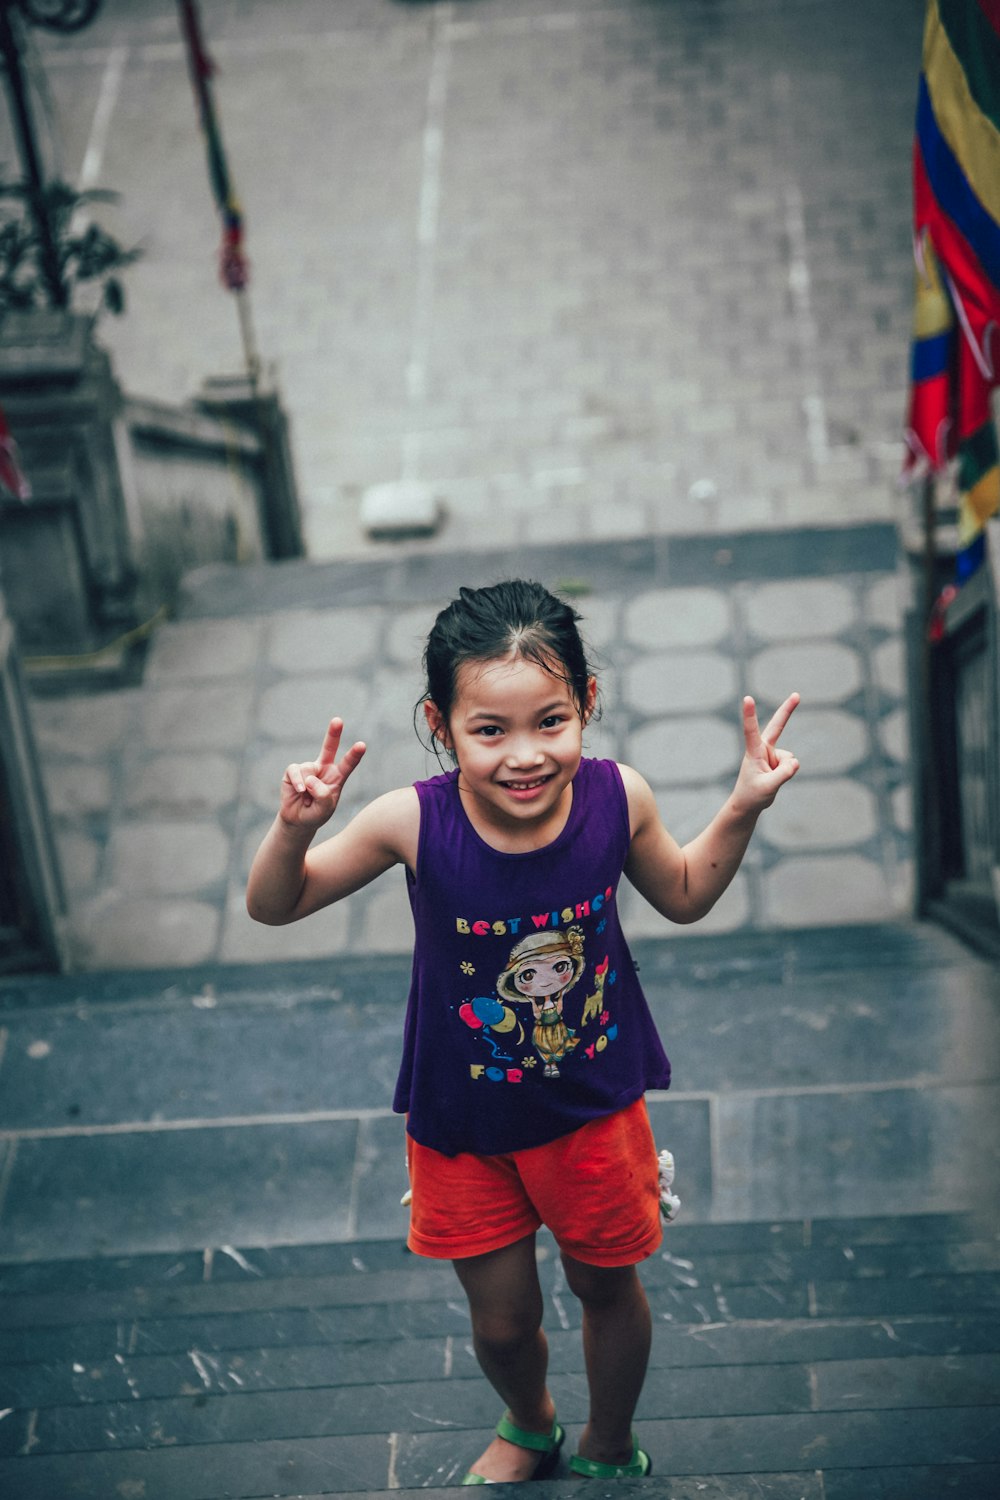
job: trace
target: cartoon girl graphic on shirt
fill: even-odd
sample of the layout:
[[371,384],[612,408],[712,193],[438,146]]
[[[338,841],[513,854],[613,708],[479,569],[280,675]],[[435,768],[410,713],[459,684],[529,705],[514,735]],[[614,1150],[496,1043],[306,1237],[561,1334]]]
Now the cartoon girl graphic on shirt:
[[506,968],[497,981],[497,991],[502,998],[515,1003],[531,1002],[534,1020],[533,1043],[544,1062],[544,1077],[560,1077],[558,1065],[581,1041],[563,1020],[563,1002],[565,994],[579,981],[585,969],[583,934],[578,927],[565,930],[534,933],[521,941],[511,951]]

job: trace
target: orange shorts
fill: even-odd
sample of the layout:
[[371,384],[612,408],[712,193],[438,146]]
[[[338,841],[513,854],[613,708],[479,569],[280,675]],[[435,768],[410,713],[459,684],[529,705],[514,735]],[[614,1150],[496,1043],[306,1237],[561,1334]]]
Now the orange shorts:
[[551,1230],[563,1252],[589,1265],[612,1267],[635,1264],[655,1252],[662,1239],[656,1150],[644,1098],[619,1111],[592,1121],[550,1143],[504,1155],[461,1154],[451,1158],[406,1137],[412,1196],[409,1249],[426,1256],[449,1259],[465,1258],[501,1249],[536,1231],[543,1223]]

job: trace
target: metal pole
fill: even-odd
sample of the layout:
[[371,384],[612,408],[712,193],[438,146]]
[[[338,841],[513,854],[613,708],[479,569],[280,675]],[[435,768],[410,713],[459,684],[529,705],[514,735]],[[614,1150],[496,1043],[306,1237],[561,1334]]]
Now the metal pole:
[[920,815],[922,854],[918,898],[920,910],[940,892],[942,881],[941,813],[937,735],[940,728],[935,717],[935,666],[930,628],[937,595],[937,567],[935,481],[933,473],[927,473],[921,487],[923,542],[921,603],[918,620],[920,635],[920,658],[919,701],[921,806]]
[[248,291],[244,286],[235,290],[244,357],[249,383],[254,400],[258,401],[260,373],[261,368]]
[[68,306],[68,290],[63,280],[58,253],[46,204],[44,183],[33,120],[14,26],[10,15],[15,0],[0,0],[0,50],[3,54],[6,78],[29,205],[38,239],[42,272],[52,305],[61,309]]

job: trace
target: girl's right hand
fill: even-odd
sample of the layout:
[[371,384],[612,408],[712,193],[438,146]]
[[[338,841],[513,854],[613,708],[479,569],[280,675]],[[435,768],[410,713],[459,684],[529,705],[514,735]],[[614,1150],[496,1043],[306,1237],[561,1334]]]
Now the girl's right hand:
[[336,809],[347,780],[360,762],[367,748],[363,742],[357,742],[337,761],[344,721],[335,716],[329,724],[319,757],[315,762],[288,765],[283,777],[279,810],[279,818],[288,826],[315,831],[330,819]]

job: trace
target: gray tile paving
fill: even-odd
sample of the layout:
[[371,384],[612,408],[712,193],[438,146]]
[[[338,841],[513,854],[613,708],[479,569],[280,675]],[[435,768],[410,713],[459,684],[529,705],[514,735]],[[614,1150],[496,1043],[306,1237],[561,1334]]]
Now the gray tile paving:
[[783,694],[792,683],[806,700],[815,703],[842,703],[861,688],[863,681],[862,663],[859,654],[851,647],[835,641],[820,641],[807,644],[785,644],[769,647],[759,652],[751,662],[749,679],[752,692],[772,702],[780,701]]
[[849,588],[833,580],[810,579],[778,584],[766,584],[750,592],[746,607],[748,629],[762,641],[767,642],[834,636],[846,629],[854,620],[856,605]]
[[168,900],[161,896],[135,896],[108,883],[106,877],[80,893],[72,923],[76,961],[83,969],[99,969],[111,966],[123,968],[202,963],[218,954],[220,915],[216,901],[190,899],[189,895],[178,895]]
[[701,782],[717,782],[721,777],[734,778],[742,751],[742,742],[738,725],[718,717],[690,714],[684,717],[664,718],[647,723],[633,733],[628,752],[622,757],[627,761],[634,759],[654,787],[673,785],[687,786]]
[[690,589],[657,590],[644,593],[625,605],[623,630],[627,641],[646,650],[670,647],[702,647],[720,642],[731,630],[731,613],[726,595],[722,590]]
[[[795,752],[815,776],[849,771],[871,756],[870,731],[863,716],[836,708],[811,707],[807,705],[796,709],[794,720]],[[905,764],[906,754],[899,754],[898,761]]]
[[880,920],[912,903],[911,877],[904,868],[894,875],[873,858],[853,853],[828,853],[821,855],[792,855],[760,877],[763,924],[782,928],[816,924],[835,926],[845,921]]
[[624,702],[628,708],[645,716],[656,716],[668,713],[681,714],[698,709],[729,709],[738,699],[734,665],[728,657],[718,653],[695,650],[682,654],[645,655],[625,670],[624,677]]
[[259,652],[259,627],[255,621],[176,622],[170,632],[159,632],[154,639],[146,669],[147,681],[168,685],[176,681],[237,677],[253,669]]
[[[906,0],[847,0],[835,26],[811,0],[721,0],[709,9],[675,0],[555,0],[541,9],[498,0],[426,4],[284,2],[215,7],[205,21],[231,168],[246,212],[255,317],[263,356],[276,364],[289,410],[309,541],[316,557],[371,551],[359,520],[368,489],[419,481],[444,498],[448,521],[432,547],[466,545],[503,544],[891,518],[904,402],[911,288],[909,157],[920,41],[920,10]],[[173,6],[109,0],[97,22],[74,38],[39,38],[71,178],[90,149],[100,182],[121,192],[112,227],[146,253],[128,275],[129,312],[103,335],[129,388],[171,401],[193,394],[206,376],[242,365],[236,314],[215,276],[216,226]]]
[[249,734],[253,703],[253,682],[230,677],[223,684],[199,682],[161,688],[152,683],[143,696],[141,729],[144,745],[151,750],[194,750],[231,751],[234,744],[245,742]]
[[[803,762],[800,776],[764,818],[737,883],[706,921],[714,931],[899,916],[909,909],[911,879],[908,726],[901,665],[900,587],[892,570],[786,577],[789,559],[810,563],[808,534],[787,532],[778,546],[754,552],[745,536],[725,537],[701,565],[716,572],[747,551],[742,577],[710,585],[672,581],[691,576],[690,560],[669,550],[666,569],[652,549],[620,538],[598,548],[553,546],[512,557],[443,560],[430,571],[420,553],[402,553],[380,577],[355,564],[279,569],[281,594],[268,601],[268,576],[241,569],[201,579],[192,587],[186,615],[158,630],[141,685],[120,692],[36,698],[33,713],[71,898],[70,923],[78,962],[87,968],[262,959],[408,950],[411,929],[402,884],[390,876],[334,912],[290,931],[267,931],[248,921],[242,893],[250,860],[273,815],[283,768],[317,753],[328,718],[339,712],[350,738],[364,738],[369,750],[341,805],[344,819],[378,793],[436,772],[438,765],[413,730],[424,634],[459,582],[499,577],[513,565],[571,592],[594,650],[601,690],[601,715],[586,733],[586,750],[633,763],[651,781],[667,825],[683,842],[705,825],[727,794],[742,754],[739,696],[754,691],[763,720],[792,687],[804,700],[785,737]],[[661,920],[633,900],[627,908],[635,933],[662,932]],[[631,586],[632,570],[651,559],[656,587]]]
[[193,822],[176,819],[168,821],[135,819],[118,824],[111,836],[108,853],[109,877],[112,885],[129,892],[167,896],[184,893],[195,895],[218,884],[228,870],[229,841],[222,829],[202,819]]
[[761,841],[785,851],[850,847],[867,843],[877,835],[879,827],[878,805],[874,794],[867,788],[843,777],[816,777],[797,788],[798,796],[791,803],[779,799],[759,826]]
[[[202,818],[215,816],[234,801],[237,795],[232,761],[225,755],[215,752],[164,754],[153,753],[133,755],[124,787],[124,807],[135,814],[156,815],[171,814],[180,818]],[[94,801],[93,810],[108,806],[109,798]]]

